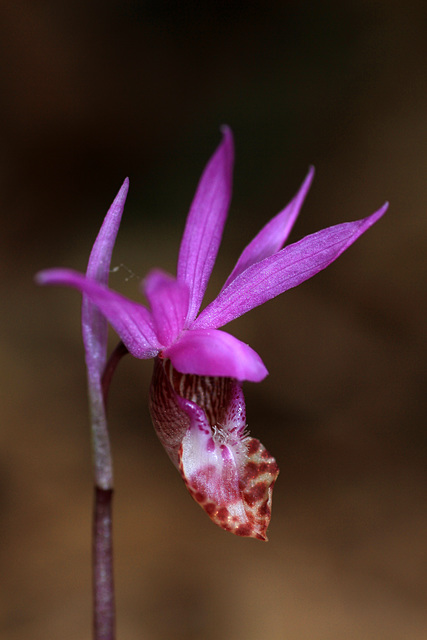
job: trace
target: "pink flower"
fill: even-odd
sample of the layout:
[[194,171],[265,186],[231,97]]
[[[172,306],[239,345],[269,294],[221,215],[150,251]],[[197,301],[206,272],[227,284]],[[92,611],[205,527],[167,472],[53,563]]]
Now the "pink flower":
[[149,404],[153,421],[161,442],[181,474],[191,494],[217,524],[239,535],[265,539],[270,517],[272,488],[278,472],[276,463],[260,442],[247,436],[244,399],[241,384],[245,380],[260,382],[268,373],[260,357],[251,347],[219,328],[253,308],[300,284],[330,264],[386,212],[387,204],[367,218],[327,228],[283,248],[310,186],[315,171],[311,168],[299,191],[287,206],[266,225],[244,250],[218,296],[199,314],[202,301],[217,255],[231,197],[233,156],[232,133],[224,127],[222,141],[204,171],[191,206],[180,248],[176,278],[160,270],[150,272],[142,285],[150,309],[107,288],[108,269],[128,187],[125,182],[108,213],[93,249],[86,276],[68,269],[51,269],[38,274],[38,283],[71,286],[81,291],[84,299],[83,320],[87,364],[99,378],[100,365],[105,366],[104,354],[106,342],[105,319],[109,321],[130,353],[139,359],[156,358]]

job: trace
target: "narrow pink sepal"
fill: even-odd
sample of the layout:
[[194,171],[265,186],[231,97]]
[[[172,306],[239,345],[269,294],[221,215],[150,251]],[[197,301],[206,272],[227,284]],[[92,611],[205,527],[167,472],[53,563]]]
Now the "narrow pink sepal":
[[170,359],[175,369],[182,373],[189,373],[202,376],[220,376],[257,382],[265,378],[268,372],[259,355],[248,345],[242,342],[227,332],[215,330],[190,330],[183,333],[179,340],[173,345],[162,352],[164,357]]
[[60,285],[75,288],[88,297],[92,303],[96,305],[113,327],[131,354],[138,358],[150,358],[155,356],[161,348],[156,336],[150,312],[143,306],[134,302],[77,272],[67,269],[52,269],[40,272],[36,276],[37,283],[45,285]]
[[143,286],[144,293],[150,305],[152,315],[157,336],[160,342],[164,346],[169,345],[175,341],[182,331],[188,310],[189,294],[188,287],[183,283],[178,282],[174,277],[160,270],[157,269],[150,272],[144,281]]
[[112,253],[119,228],[129,187],[129,179],[126,178],[105,217],[90,254],[86,275],[91,278],[102,284],[108,284],[109,273]]
[[[111,259],[113,250],[120,224],[129,187],[129,181],[127,177],[124,182],[106,215],[90,254],[86,276],[101,284],[108,285]],[[89,384],[95,384],[96,379],[101,377],[106,363],[107,351],[108,326],[106,318],[100,311],[87,297],[83,295],[82,306],[82,332],[89,379]]]
[[190,295],[189,306],[186,324],[187,328],[197,315],[214,265],[221,239],[231,197],[233,160],[234,155],[232,133],[228,127],[224,127],[222,141],[207,165],[201,178],[189,212],[180,248],[177,269],[177,277],[178,281],[187,285]]
[[386,212],[388,202],[375,213],[364,219],[331,227],[305,237],[297,243],[289,245],[277,253],[249,267],[226,287],[214,301],[205,308],[193,324],[194,329],[203,329],[220,327],[291,288],[295,287],[324,269],[336,259]]
[[283,210],[267,223],[243,251],[223,288],[224,289],[238,276],[250,266],[279,251],[283,246],[286,241],[297,218],[311,185],[314,175],[314,169],[312,166],[299,190],[292,200]]

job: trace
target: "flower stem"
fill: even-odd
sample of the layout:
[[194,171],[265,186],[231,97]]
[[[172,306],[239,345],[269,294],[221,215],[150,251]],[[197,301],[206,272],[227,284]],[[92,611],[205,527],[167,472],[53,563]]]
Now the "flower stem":
[[94,494],[93,537],[93,594],[94,600],[93,623],[93,634],[94,640],[115,640],[115,610],[113,564],[112,529],[112,501],[113,491],[95,487]]
[[112,353],[105,367],[102,377],[102,383],[103,397],[104,407],[107,407],[108,394],[111,381],[112,377],[117,366],[122,357],[128,353],[129,353],[125,345],[120,341]]
[[89,384],[89,394],[92,422],[92,432],[95,475],[92,540],[93,604],[93,640],[115,640],[115,606],[113,560],[112,515],[113,481],[111,452],[106,415],[106,407],[111,379],[119,361],[128,352],[123,344],[119,343],[106,365],[102,379],[96,383]]

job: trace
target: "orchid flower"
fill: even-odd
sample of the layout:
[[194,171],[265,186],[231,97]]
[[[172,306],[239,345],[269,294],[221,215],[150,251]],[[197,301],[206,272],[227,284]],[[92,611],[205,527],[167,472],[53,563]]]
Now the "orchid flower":
[[[224,127],[222,141],[204,170],[188,215],[179,253],[176,277],[157,269],[150,272],[142,284],[149,308],[109,289],[104,279],[96,277],[96,264],[110,257],[115,238],[116,222],[109,224],[115,213],[108,212],[103,228],[113,227],[115,232],[98,236],[99,254],[93,255],[91,272],[84,275],[68,269],[50,269],[37,274],[39,284],[64,285],[78,289],[93,308],[110,323],[129,352],[137,358],[155,358],[150,394],[150,413],[159,438],[182,477],[190,493],[217,525],[238,535],[265,540],[271,513],[272,490],[279,471],[275,460],[258,440],[248,435],[242,381],[260,382],[268,373],[260,357],[251,347],[220,328],[252,309],[305,281],[329,265],[386,212],[387,203],[372,215],[360,220],[329,227],[283,248],[312,182],[314,171],[311,167],[297,194],[283,210],[268,222],[244,250],[218,296],[199,313],[204,295],[218,251],[231,197],[233,158],[233,143],[231,131]],[[127,189],[126,182],[118,196],[122,209]]]

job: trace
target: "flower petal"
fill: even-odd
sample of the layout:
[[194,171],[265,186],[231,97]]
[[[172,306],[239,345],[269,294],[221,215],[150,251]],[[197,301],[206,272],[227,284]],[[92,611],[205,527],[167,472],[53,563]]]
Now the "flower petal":
[[203,409],[189,400],[178,397],[179,403],[190,419],[190,427],[183,439],[179,457],[179,470],[190,493],[194,499],[206,512],[214,523],[226,530],[240,536],[267,540],[266,532],[271,516],[272,490],[279,471],[276,463],[257,439],[244,438],[240,425],[234,425],[234,416],[242,414],[241,407],[242,402],[244,416],[244,399],[240,387],[235,383],[234,396],[227,409],[225,424],[219,429],[211,429]]
[[114,245],[119,228],[129,187],[129,179],[126,178],[111,206],[106,215],[90,254],[86,275],[91,278],[102,284],[108,284],[111,258]]
[[262,304],[287,290],[296,286],[318,273],[336,259],[385,213],[389,204],[387,202],[381,209],[365,219],[333,226],[306,237],[298,242],[286,247],[279,252],[249,267],[226,288],[219,295],[211,304],[207,306],[193,324],[194,329],[219,328],[250,310]]
[[258,441],[247,436],[246,429],[246,408],[241,384],[232,378],[203,376],[180,373],[173,367],[170,360],[158,357],[155,361],[152,382],[150,388],[150,412],[157,435],[171,459],[178,468],[191,495],[202,507],[216,524],[236,535],[254,537],[266,541],[266,530],[270,520],[272,491],[278,471],[276,462]]
[[185,332],[176,343],[162,352],[164,357],[170,358],[174,367],[182,373],[189,373],[202,376],[223,376],[237,379],[258,382],[265,378],[268,372],[259,355],[249,346],[228,333],[216,330],[191,330]]
[[[113,249],[119,228],[124,207],[129,187],[129,181],[127,177],[106,215],[91,252],[87,269],[86,276],[102,284],[107,285],[109,276],[111,258]],[[82,308],[82,330],[89,380],[89,384],[95,384],[97,378],[101,377],[106,363],[108,327],[106,318],[99,310],[87,297],[83,295]]]
[[150,305],[157,336],[162,345],[166,346],[172,343],[177,339],[183,328],[188,308],[189,296],[188,288],[184,283],[180,283],[172,276],[160,270],[154,270],[149,273],[144,282],[143,289]]
[[175,466],[179,468],[179,453],[182,441],[190,425],[189,418],[179,405],[177,399],[177,393],[174,382],[178,378],[178,386],[186,382],[185,377],[174,370],[169,360],[156,357],[154,361],[153,375],[150,387],[149,404],[150,415],[159,440]]
[[76,288],[84,294],[97,306],[113,327],[131,354],[138,358],[150,358],[157,354],[161,346],[156,337],[150,312],[143,306],[134,302],[77,272],[67,269],[52,269],[37,273],[36,278],[39,284],[48,285],[61,285]]
[[214,264],[220,243],[231,197],[233,156],[233,141],[230,129],[223,127],[223,140],[207,165],[201,178],[188,216],[180,248],[177,270],[177,278],[179,282],[187,285],[190,293],[190,299],[187,320],[187,326],[193,321],[199,310]]
[[296,220],[309,189],[314,176],[314,168],[311,167],[300,189],[288,205],[283,210],[267,223],[243,251],[223,288],[224,289],[238,276],[250,266],[277,252],[283,247]]

